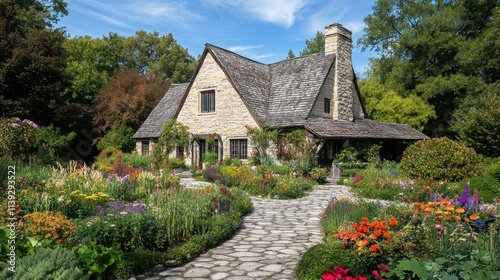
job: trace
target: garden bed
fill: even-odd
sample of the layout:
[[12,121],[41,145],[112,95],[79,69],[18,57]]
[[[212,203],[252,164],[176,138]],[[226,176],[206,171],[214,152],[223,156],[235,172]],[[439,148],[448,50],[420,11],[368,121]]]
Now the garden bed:
[[[17,206],[12,217],[17,218],[15,231],[11,232],[6,219],[10,215],[2,215],[0,235],[2,256],[0,278],[31,279],[34,274],[40,279],[49,275],[70,279],[101,278],[106,279],[125,278],[144,273],[159,263],[168,266],[181,265],[232,236],[241,223],[242,216],[251,212],[252,206],[250,197],[240,190],[223,187],[211,187],[187,189],[180,185],[178,176],[165,172],[161,176],[159,172],[115,164],[112,172],[105,174],[98,170],[73,162],[67,167],[60,166],[56,168],[43,167],[31,168],[27,171],[20,170],[15,180]],[[7,245],[12,235],[15,235],[15,273],[9,270],[13,270],[6,253],[12,250]],[[7,202],[7,189],[2,190],[2,212],[9,214]],[[43,259],[60,259],[53,263],[46,263]]]

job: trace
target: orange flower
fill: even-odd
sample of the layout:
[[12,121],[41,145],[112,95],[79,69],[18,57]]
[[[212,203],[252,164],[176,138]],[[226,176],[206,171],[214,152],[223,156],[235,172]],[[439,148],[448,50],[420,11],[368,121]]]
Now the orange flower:
[[457,221],[460,221],[461,219],[461,218],[455,215],[454,215],[451,217]]
[[480,217],[476,214],[474,214],[469,217],[471,221],[472,219],[474,221],[479,219]]
[[384,237],[386,238],[390,238],[391,236],[391,234],[387,231],[386,230],[383,234]]
[[424,210],[425,212],[429,213],[433,212],[432,211],[431,207],[426,207]]
[[418,209],[414,211],[414,215],[419,215],[420,213],[420,209],[419,211]]
[[439,215],[443,214],[443,211],[441,210],[437,210],[435,213]]
[[416,202],[415,201],[414,206],[419,207],[423,204],[420,202]]
[[459,213],[465,213],[465,210],[462,208],[458,208],[454,210],[456,211],[454,212]]
[[362,239],[364,240],[361,240],[357,243],[358,247],[364,247],[368,245],[369,243],[367,239]]
[[389,222],[390,226],[394,226],[393,227],[397,225],[398,223],[395,217],[392,217]]
[[374,235],[376,235],[378,237],[382,235],[383,234],[381,229],[377,229],[374,231]]
[[373,239],[374,240],[378,238],[375,234],[371,234],[367,237],[370,239]]
[[454,206],[452,205],[448,205],[447,207],[446,205],[446,210],[451,211],[455,210],[454,209]]
[[374,244],[370,246],[370,251],[374,252],[378,250],[380,250],[380,246],[378,244]]

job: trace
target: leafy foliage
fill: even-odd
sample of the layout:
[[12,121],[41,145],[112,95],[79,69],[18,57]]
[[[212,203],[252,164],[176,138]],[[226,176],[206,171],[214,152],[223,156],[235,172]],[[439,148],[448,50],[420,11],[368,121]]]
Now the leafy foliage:
[[382,84],[404,97],[408,97],[415,94],[436,108],[437,117],[425,126],[425,131],[438,135],[449,134],[449,124],[451,115],[461,102],[464,97],[478,94],[484,90],[485,85],[493,83],[500,77],[498,42],[494,34],[498,34],[500,11],[497,0],[477,1],[460,0],[456,1],[420,1],[378,0],[373,7],[373,12],[365,18],[366,27],[364,35],[358,42],[365,49],[375,50],[380,54],[379,58],[371,59],[369,74],[378,78]]
[[30,119],[42,125],[48,125],[54,118],[54,111],[61,102],[60,95],[66,85],[68,78],[64,72],[64,50],[62,46],[64,39],[64,32],[60,29],[52,29],[52,24],[57,22],[59,16],[67,14],[65,1],[53,0],[48,1],[36,0],[22,1],[8,0],[0,2],[0,28],[2,36],[0,38],[0,48],[2,52],[0,60],[0,109],[6,117],[17,116]]
[[61,247],[58,247],[53,249],[43,248],[38,249],[35,253],[27,256],[18,260],[16,264],[16,269],[15,273],[9,272],[5,263],[0,263],[0,269],[3,269],[0,273],[0,278],[4,279],[25,280],[42,280],[46,279],[63,280],[72,280],[89,279],[89,277],[77,269],[77,261],[74,259],[72,251]]
[[117,243],[113,243],[111,247],[106,247],[102,245],[97,244],[94,242],[87,242],[73,248],[74,258],[78,261],[78,266],[91,275],[97,275],[100,280],[107,269],[117,262],[121,260],[123,253],[120,249],[120,245]]
[[34,153],[36,146],[36,141],[32,141],[34,140],[39,129],[38,125],[29,120],[26,119],[22,121],[18,118],[0,119],[0,147],[2,154],[6,156],[11,160],[23,160],[25,159]]
[[35,212],[24,215],[22,224],[19,225],[21,231],[25,231],[25,234],[39,238],[46,238],[52,240],[57,244],[68,244],[71,240],[72,235],[75,231],[75,227],[73,223],[66,218],[61,212],[46,211],[44,212]]
[[466,147],[460,145],[454,141],[447,138],[438,138],[429,140],[421,140],[412,145],[405,150],[401,164],[401,169],[412,178],[431,178],[435,180],[459,181],[471,176],[478,175],[481,171],[482,166],[479,158],[473,149]]
[[114,77],[107,82],[100,90],[95,100],[96,106],[96,115],[94,119],[95,124],[100,125],[105,129],[110,128],[115,128],[122,124],[129,126],[136,131],[163,96],[168,88],[168,83],[160,77],[147,74],[138,73],[138,71],[122,68],[116,72]]
[[372,119],[386,122],[403,123],[408,124],[414,128],[422,131],[429,120],[435,118],[436,116],[433,106],[429,105],[425,100],[416,95],[402,96],[395,91],[390,89],[376,80],[374,76],[361,80],[358,85],[363,98],[367,114]]
[[133,138],[134,131],[129,127],[124,124],[122,124],[117,127],[113,129],[104,136],[100,141],[97,146],[98,149],[101,150],[112,147],[127,153],[132,152],[135,148],[135,142]]
[[[310,39],[306,39],[306,46],[302,52],[300,52],[300,56],[304,56],[322,52],[324,52],[325,42],[325,35],[321,32],[318,31],[314,37]],[[289,51],[287,59],[294,58],[295,54],[291,51],[293,50],[289,50]]]
[[169,168],[170,164],[169,159],[171,154],[176,147],[183,147],[185,151],[189,151],[189,136],[188,127],[178,122],[175,119],[170,121],[163,124],[162,134],[160,135],[158,143],[156,143],[153,149],[153,155],[156,165]]
[[478,153],[489,156],[496,157],[500,156],[500,82],[497,82],[484,91],[483,93],[465,98],[459,109],[454,112],[454,119],[451,124],[451,128],[457,135],[457,140],[466,145],[475,149]]
[[270,125],[265,124],[263,128],[258,128],[254,127],[254,128],[247,127],[247,134],[250,140],[255,147],[256,153],[254,156],[257,164],[264,164],[268,165],[272,163],[272,160],[269,155],[269,150],[272,145],[277,143],[278,137],[278,129],[271,129]]
[[67,149],[71,142],[76,136],[76,133],[72,132],[65,135],[61,135],[60,129],[52,125],[41,128],[36,135],[36,142],[38,149],[38,155],[39,159],[42,164],[50,164],[64,159],[67,154]]

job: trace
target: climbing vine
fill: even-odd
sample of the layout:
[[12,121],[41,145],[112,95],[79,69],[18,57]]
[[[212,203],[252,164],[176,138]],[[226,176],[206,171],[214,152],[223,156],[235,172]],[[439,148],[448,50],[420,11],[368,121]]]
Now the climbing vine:
[[169,168],[170,164],[170,160],[169,155],[174,151],[176,147],[182,147],[187,154],[189,154],[189,136],[188,127],[177,121],[174,119],[170,121],[163,124],[163,129],[158,142],[154,145],[153,152],[153,156],[155,160],[156,165],[159,166]]

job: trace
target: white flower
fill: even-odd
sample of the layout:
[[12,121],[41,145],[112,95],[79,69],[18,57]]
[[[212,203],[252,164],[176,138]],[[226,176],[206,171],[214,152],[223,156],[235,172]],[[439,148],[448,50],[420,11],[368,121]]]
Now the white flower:
[[115,227],[115,224],[111,224],[110,227]]
[[127,215],[129,213],[125,212],[121,212],[118,214],[123,215]]

